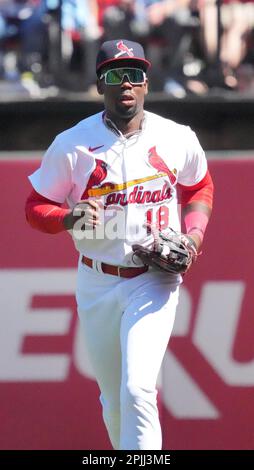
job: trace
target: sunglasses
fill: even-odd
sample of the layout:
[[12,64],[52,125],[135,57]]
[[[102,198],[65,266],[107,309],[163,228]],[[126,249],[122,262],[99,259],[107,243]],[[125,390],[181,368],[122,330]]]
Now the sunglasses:
[[141,69],[135,68],[115,68],[117,69],[112,69],[108,70],[100,76],[100,79],[104,78],[105,80],[105,84],[108,85],[118,85],[122,84],[124,77],[127,77],[129,82],[133,85],[143,84],[145,82],[146,76],[145,72]]

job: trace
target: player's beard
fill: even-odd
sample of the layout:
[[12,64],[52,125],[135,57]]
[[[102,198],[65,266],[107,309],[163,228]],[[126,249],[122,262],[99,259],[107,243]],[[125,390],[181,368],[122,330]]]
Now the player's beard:
[[121,103],[122,102],[117,102],[115,106],[116,115],[120,117],[122,119],[130,119],[134,117],[138,112],[139,111],[138,109],[137,102],[135,101],[133,101],[133,105],[128,107]]

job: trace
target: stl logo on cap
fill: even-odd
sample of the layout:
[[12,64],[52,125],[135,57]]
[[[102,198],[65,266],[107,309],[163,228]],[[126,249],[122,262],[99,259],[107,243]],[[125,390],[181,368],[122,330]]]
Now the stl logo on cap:
[[113,56],[116,58],[117,58],[126,53],[129,57],[134,57],[133,48],[129,49],[124,43],[121,39],[116,45],[118,50],[120,50],[121,51]]

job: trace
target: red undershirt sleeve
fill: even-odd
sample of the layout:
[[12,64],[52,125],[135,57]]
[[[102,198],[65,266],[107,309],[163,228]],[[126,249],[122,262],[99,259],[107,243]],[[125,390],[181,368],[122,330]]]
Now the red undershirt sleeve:
[[213,194],[214,188],[212,179],[208,170],[203,179],[198,183],[192,186],[186,186],[179,184],[178,185],[180,192],[180,202],[183,209],[189,204],[193,202],[199,202],[204,204],[211,208],[213,203]]
[[46,198],[33,190],[27,199],[25,207],[26,218],[29,224],[34,228],[38,230],[46,233],[55,234],[66,230],[63,224],[63,220],[66,214],[70,213],[69,209],[62,208],[61,204]]
[[214,188],[212,179],[208,170],[205,176],[199,183],[192,186],[184,186],[179,184],[180,196],[180,200],[182,208],[183,209],[190,205],[189,210],[185,212],[184,219],[183,218],[187,235],[197,233],[201,241],[202,242],[209,219],[209,215],[205,210],[199,209],[199,206],[191,206],[191,204],[197,202],[211,209],[213,204],[213,192]]

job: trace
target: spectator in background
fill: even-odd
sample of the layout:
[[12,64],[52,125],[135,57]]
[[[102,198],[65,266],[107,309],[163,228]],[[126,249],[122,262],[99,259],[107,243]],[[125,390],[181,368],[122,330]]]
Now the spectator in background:
[[[7,41],[10,35],[14,37],[17,43],[15,52],[18,72],[28,87],[34,90],[34,82],[38,81],[41,86],[45,86],[55,83],[75,87],[82,82],[82,90],[88,89],[94,82],[94,75],[95,59],[98,48],[98,39],[101,33],[97,23],[97,0],[61,0],[61,12],[59,0],[0,0],[0,51],[0,74],[4,54],[6,50]],[[81,76],[77,82],[71,80],[70,73],[63,73],[63,58],[72,65],[76,60],[76,66],[79,70]],[[69,47],[65,48],[67,41],[71,46],[71,51]]]
[[132,29],[132,24],[135,19],[135,5],[137,0],[98,0],[99,10],[99,19],[101,26],[103,30],[103,40],[108,41],[106,40],[116,39],[120,37],[124,37],[130,39],[130,40],[135,38],[135,34]]
[[[220,84],[233,89],[238,88],[238,79],[241,74],[241,65],[248,51],[248,39],[254,26],[254,0],[221,0],[221,23],[222,33],[220,39],[220,47],[218,47],[218,33],[217,16],[218,12],[216,2],[216,0],[200,0],[200,16],[203,32],[204,48],[208,65],[208,71],[207,77],[209,86],[218,85],[215,69],[215,74],[209,72],[217,64],[221,69],[223,82]],[[219,58],[217,56],[219,50]]]
[[6,53],[7,43],[10,39],[16,38],[19,32],[18,21],[19,23],[19,16],[20,12],[23,8],[25,2],[18,2],[15,0],[0,0],[0,77],[5,78],[7,76],[5,68],[5,57]]
[[155,91],[162,91],[167,79],[167,85],[166,90],[171,93],[177,86],[184,93],[184,89],[177,83],[183,79],[183,63],[185,55],[189,49],[191,42],[193,29],[198,25],[198,20],[192,16],[191,6],[194,0],[98,0],[99,8],[99,18],[104,32],[103,39],[107,40],[121,37],[125,37],[141,43],[145,49],[148,59],[156,65],[150,75],[150,81],[151,89]]
[[144,2],[146,16],[149,27],[149,37],[147,47],[147,55],[149,60],[157,64],[150,79],[154,85],[154,89],[164,89],[168,92],[180,97],[185,95],[184,85],[185,79],[183,72],[183,67],[186,55],[190,50],[194,33],[199,24],[198,18],[193,15],[195,8],[195,3],[191,0],[137,0],[139,3]]
[[47,12],[47,5],[46,0],[31,0],[26,2],[26,7],[30,9],[30,13],[25,17],[21,17],[20,28],[20,39],[21,43],[20,48],[20,52],[19,67],[22,72],[31,71],[35,73],[35,74],[41,72],[43,66],[47,61],[49,45],[48,36],[47,24],[45,20],[45,16]]
[[3,45],[6,35],[6,22],[0,10],[0,80],[3,76],[4,77],[5,72],[4,67],[4,58]]
[[[62,0],[62,27],[64,34],[70,38],[72,43],[72,52],[70,61],[71,71],[76,70],[81,72],[81,77],[79,77],[79,83],[82,82],[81,89],[88,90],[94,85],[94,76],[95,60],[99,46],[99,41],[101,34],[101,29],[98,24],[98,7],[97,0]],[[63,55],[65,52],[63,49]]]
[[[21,73],[32,70],[34,63],[41,64],[46,56],[48,47],[47,36],[47,29],[43,19],[46,9],[44,0],[0,0],[0,25],[1,49],[3,55],[8,54],[8,49],[11,45],[15,51],[16,57],[16,63],[17,73]],[[8,77],[8,72],[6,76]]]

